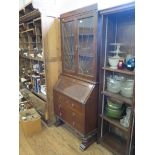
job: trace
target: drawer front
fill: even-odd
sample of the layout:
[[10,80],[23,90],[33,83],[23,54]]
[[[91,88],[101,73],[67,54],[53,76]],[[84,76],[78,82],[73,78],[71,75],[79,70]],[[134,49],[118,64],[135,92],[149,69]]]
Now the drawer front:
[[58,105],[55,105],[55,109],[53,110],[55,110],[55,114],[61,118],[66,122],[72,126],[74,128],[80,132],[84,134],[84,118],[83,116],[85,115],[80,115],[76,113],[68,108],[68,109],[60,104],[56,104]]
[[58,104],[54,106],[54,108],[55,114],[65,120],[66,116],[66,114],[65,110],[62,106],[61,104]]
[[68,110],[66,111],[65,109],[65,115],[66,113],[65,117],[65,121],[69,124],[74,128],[79,131],[79,132],[84,133],[84,119],[83,115],[79,115],[73,111]]
[[55,114],[57,114],[58,116],[59,112],[59,104],[54,104],[54,110]]
[[75,101],[67,96],[64,95],[55,91],[54,92],[54,104],[61,104],[65,107],[71,109],[73,111],[77,112],[78,113],[82,113],[83,112],[83,108],[81,103],[79,103],[76,101]]
[[66,102],[66,103],[68,107],[69,108],[73,111],[81,114],[83,112],[82,108],[82,104],[75,101],[71,99],[68,99]]
[[82,115],[80,115],[74,112],[72,112],[72,119],[73,117],[72,122],[72,127],[76,129],[80,132],[84,134],[84,132],[85,128],[83,127],[85,127],[84,124],[84,116]]
[[58,92],[54,91],[54,110],[55,114],[61,118],[66,122],[72,126],[74,128],[79,131],[79,132],[84,134],[85,126],[84,119],[85,121],[84,116],[82,104],[79,103],[62,94]]

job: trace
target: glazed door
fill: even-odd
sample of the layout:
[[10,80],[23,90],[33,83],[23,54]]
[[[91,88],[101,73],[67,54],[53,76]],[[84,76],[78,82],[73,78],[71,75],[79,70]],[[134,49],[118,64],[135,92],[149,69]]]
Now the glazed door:
[[70,19],[65,20],[67,19],[62,19],[61,26],[62,33],[61,31],[62,39],[62,55],[63,63],[62,61],[63,65],[63,71],[66,73],[73,74],[74,76],[75,72],[75,31],[74,33],[75,29],[75,21],[72,19],[68,20]]
[[97,28],[96,22],[97,24],[96,14],[92,15],[94,14],[88,15],[87,13],[87,16],[81,16],[81,17],[77,19],[77,46],[78,64],[78,75],[84,78],[86,78],[90,80],[93,80],[96,73],[96,36],[96,26]]

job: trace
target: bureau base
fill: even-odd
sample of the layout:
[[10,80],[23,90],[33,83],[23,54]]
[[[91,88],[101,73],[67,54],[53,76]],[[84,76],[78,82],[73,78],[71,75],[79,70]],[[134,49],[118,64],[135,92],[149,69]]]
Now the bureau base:
[[60,119],[57,117],[56,118],[56,122],[54,123],[56,127],[60,126],[61,125],[65,123]]
[[84,135],[80,133],[76,130],[70,126],[71,125],[67,123],[58,116],[56,116],[56,119],[55,126],[58,127],[64,124],[64,123],[68,125],[67,126],[73,130],[75,134],[76,133],[78,136],[79,138],[80,136],[81,141],[82,141],[79,148],[80,148],[81,152],[82,151],[86,150],[89,146],[90,145],[94,142],[96,141],[97,137],[97,129],[96,129],[90,133],[86,135]]
[[96,141],[97,137],[97,130],[94,130],[94,131],[90,133],[90,134],[83,137],[82,138],[82,143],[80,145],[80,150],[83,151],[90,145],[94,142]]

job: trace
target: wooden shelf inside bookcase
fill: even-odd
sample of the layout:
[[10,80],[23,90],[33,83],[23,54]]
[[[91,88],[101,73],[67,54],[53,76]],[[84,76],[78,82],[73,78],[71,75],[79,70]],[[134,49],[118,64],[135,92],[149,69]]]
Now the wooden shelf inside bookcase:
[[45,72],[40,73],[34,72],[34,74],[39,75],[43,77],[45,77]]
[[112,124],[122,130],[126,132],[130,131],[127,129],[129,128],[126,128],[121,125],[119,120],[107,117],[107,116],[100,114],[100,117],[107,121],[108,122]]
[[45,101],[46,102],[47,102],[47,98],[46,95],[45,95],[42,93],[37,93],[32,90],[28,89],[29,88],[23,88],[25,89],[30,93],[34,94],[35,95],[39,98]]
[[33,22],[41,21],[41,17],[39,17],[35,19],[34,18]]
[[45,95],[42,93],[37,93],[33,91],[31,92],[33,93],[37,96],[45,101],[47,101],[46,95]]
[[40,42],[23,42],[23,44],[43,44]]
[[117,69],[113,69],[109,67],[102,67],[103,71],[104,70],[115,72],[121,73],[129,75],[135,75],[135,72],[133,71],[129,71],[126,69],[121,69],[123,70]]
[[32,60],[40,61],[44,62],[44,59],[42,58],[35,57],[23,56],[23,55],[20,57]]
[[45,76],[45,72],[41,73],[37,73],[40,74],[38,75]]
[[32,28],[30,29],[28,29],[24,31],[23,31],[19,33],[23,33],[32,32],[30,31],[34,32],[34,29]]
[[19,33],[22,33],[20,32],[26,30],[26,25],[24,23],[20,23],[22,24],[19,24]]
[[109,92],[110,91],[104,90],[106,91],[102,91],[101,93],[109,97],[111,97],[123,102],[129,104],[131,107],[132,103],[132,99],[131,98],[123,97],[122,95]]
[[44,62],[44,59],[43,58],[31,57],[30,58],[30,59],[38,61],[40,61]]
[[108,149],[116,155],[125,155],[126,149],[126,140],[124,140],[120,137],[114,134],[110,133],[105,133],[107,134],[104,134],[102,139],[100,141],[101,145],[102,145]]
[[95,56],[88,54],[80,54],[80,50],[79,52],[79,56],[88,57],[93,58]]
[[40,16],[40,12],[37,10],[35,10],[30,12],[26,14],[25,14],[22,16],[20,16],[19,21],[21,23],[29,21],[35,18],[41,17]]

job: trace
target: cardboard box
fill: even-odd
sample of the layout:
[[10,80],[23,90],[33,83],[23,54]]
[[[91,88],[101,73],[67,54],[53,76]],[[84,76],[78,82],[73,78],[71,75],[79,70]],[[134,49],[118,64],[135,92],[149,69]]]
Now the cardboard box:
[[41,118],[40,116],[34,108],[30,108],[32,109],[27,109],[21,112],[20,113],[20,124],[23,130],[25,136],[32,136],[33,134],[41,132],[42,129],[41,124]]

